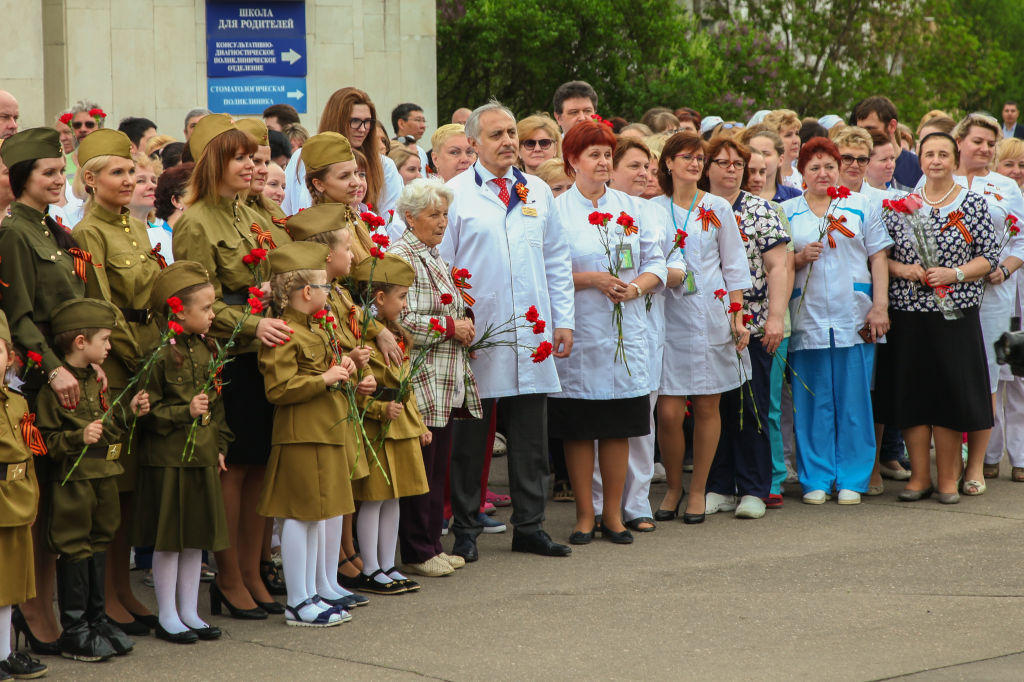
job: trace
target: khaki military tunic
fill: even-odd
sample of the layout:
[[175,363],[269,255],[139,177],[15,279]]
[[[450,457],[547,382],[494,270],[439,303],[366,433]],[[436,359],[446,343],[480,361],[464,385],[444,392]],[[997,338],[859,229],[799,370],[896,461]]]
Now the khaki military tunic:
[[274,219],[281,221],[286,220],[286,215],[277,203],[271,200],[261,196],[250,196],[245,200],[246,206],[262,217],[266,223],[275,224]]
[[4,386],[0,386],[0,399],[3,409],[0,419],[0,555],[2,562],[0,573],[0,606],[21,603],[35,596],[33,553],[31,525],[36,520],[39,492],[32,455],[21,433],[21,422],[29,412],[28,404],[23,397]]

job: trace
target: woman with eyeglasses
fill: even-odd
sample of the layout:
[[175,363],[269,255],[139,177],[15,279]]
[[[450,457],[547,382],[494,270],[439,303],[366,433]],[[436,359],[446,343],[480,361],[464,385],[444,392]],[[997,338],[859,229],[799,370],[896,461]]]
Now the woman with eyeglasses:
[[693,447],[694,455],[691,488],[682,521],[687,524],[703,523],[707,509],[705,495],[707,480],[721,434],[720,395],[741,385],[739,362],[742,356],[743,369],[750,375],[749,359],[742,355],[751,334],[743,323],[742,314],[727,312],[732,303],[742,307],[744,293],[751,285],[748,262],[731,205],[726,200],[699,189],[697,185],[705,169],[706,145],[698,135],[686,131],[675,134],[666,142],[658,162],[658,180],[664,195],[651,200],[669,213],[669,233],[673,241],[679,230],[686,233],[685,247],[680,250],[685,258],[686,274],[681,283],[670,278],[665,294],[665,345],[658,405],[658,439],[669,488],[654,516],[655,522],[675,519],[683,498],[682,471],[685,443],[682,425],[687,412],[686,399],[691,399],[694,421]]
[[518,122],[517,127],[519,142],[519,167],[527,173],[535,174],[537,168],[545,161],[552,158],[558,158],[562,157],[561,144],[561,137],[556,122],[544,115],[531,115]]
[[772,424],[772,404],[781,402],[782,380],[772,386],[773,363],[783,364],[787,346],[787,307],[793,279],[793,257],[789,248],[790,238],[774,205],[742,189],[751,153],[747,147],[729,137],[716,137],[711,140],[707,152],[710,159],[697,186],[731,203],[746,253],[752,285],[745,293],[742,314],[752,339],[747,348],[752,372],[743,377],[745,385],[723,393],[720,410],[724,426],[708,480],[706,499],[707,513],[734,508],[736,518],[762,518],[768,502],[774,507],[782,506],[781,494],[772,495],[773,458],[770,436],[781,431],[777,413]]
[[[374,104],[365,91],[352,87],[346,87],[334,92],[325,104],[320,120],[318,132],[337,132],[347,137],[352,147],[359,150],[367,157],[367,189],[365,201],[378,215],[387,215],[388,211],[394,208],[404,183],[393,161],[379,151],[377,139],[373,134],[377,119]],[[301,162],[301,149],[290,157],[286,170],[287,183],[285,201],[281,208],[290,216],[313,204],[305,179],[305,167]]]
[[867,491],[875,457],[875,430],[870,391],[874,358],[874,343],[889,331],[887,250],[893,243],[880,218],[881,205],[839,186],[842,159],[836,144],[824,137],[813,137],[801,149],[797,168],[807,186],[803,195],[784,203],[795,250],[796,281],[790,304],[792,327],[789,362],[802,382],[793,384],[794,420],[799,476],[806,504],[823,504],[836,489],[840,505],[859,504],[860,494]]

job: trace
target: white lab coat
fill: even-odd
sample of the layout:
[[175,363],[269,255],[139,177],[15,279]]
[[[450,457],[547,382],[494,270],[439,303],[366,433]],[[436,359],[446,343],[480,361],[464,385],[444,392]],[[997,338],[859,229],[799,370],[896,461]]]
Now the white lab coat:
[[[286,180],[285,198],[281,203],[282,210],[290,216],[305,208],[312,207],[312,198],[306,185],[305,177],[306,173],[304,165],[301,161],[301,148],[292,154],[285,170]],[[404,183],[394,163],[389,157],[381,155],[385,181],[385,186],[382,191],[380,199],[380,206],[374,206],[374,212],[382,216],[386,216],[388,211],[395,208]]]
[[[478,340],[488,324],[503,325],[513,314],[524,315],[533,304],[547,324],[544,334],[535,335],[528,329],[516,332],[517,343],[534,348],[543,340],[552,341],[554,328],[574,329],[574,291],[569,248],[548,185],[538,178],[511,168],[506,177],[526,184],[528,195],[525,206],[510,184],[511,201],[507,209],[495,193],[483,184],[483,179],[493,177],[478,163],[446,183],[455,195],[449,210],[449,224],[440,247],[440,256],[454,268],[467,269],[471,274],[469,294],[475,298],[473,309]],[[497,347],[479,352],[471,364],[482,399],[528,394],[558,393],[560,389],[557,371],[551,358],[539,364],[532,361],[530,350]]]
[[[651,295],[651,306],[647,313],[647,322],[649,355],[648,370],[651,392],[656,394],[660,387],[663,363],[665,336],[665,290],[662,289]],[[659,239],[663,255],[667,258],[666,268],[674,268],[685,271],[686,267],[682,251],[677,249],[669,256],[674,242],[675,232],[668,214],[664,208],[651,200],[641,202],[648,227],[660,229],[661,234]]]
[[[613,303],[597,288],[575,290],[575,326],[573,352],[570,357],[555,360],[562,392],[552,397],[597,400],[633,398],[650,393],[648,320],[643,297],[623,303],[623,344],[628,370],[622,359],[615,360],[618,331],[612,319]],[[601,229],[589,223],[589,215],[595,211],[613,215],[606,228],[613,259],[618,257],[617,246],[622,239],[623,247],[631,252],[632,267],[620,269],[619,278],[628,283],[644,272],[653,274],[660,279],[659,291],[665,284],[667,273],[662,245],[663,230],[661,225],[647,225],[649,213],[644,210],[644,201],[610,188],[606,189],[596,208],[574,185],[555,200],[555,208],[571,253],[573,272],[607,272],[609,258],[601,241]],[[622,212],[632,217],[639,229],[635,234],[624,236],[622,227],[615,223]]]
[[[837,348],[849,347],[864,342],[858,332],[863,326],[873,302],[872,280],[868,262],[870,256],[893,245],[893,241],[881,220],[881,204],[858,193],[852,193],[849,197],[832,203],[831,214],[838,218],[846,217],[844,225],[855,236],[847,237],[836,231],[831,233],[837,245],[833,248],[824,237],[824,251],[813,267],[806,265],[796,271],[794,288],[790,304],[792,331],[789,351],[830,348],[830,330]],[[819,240],[821,219],[810,210],[805,197],[801,195],[782,203],[790,223],[794,250],[799,251],[808,244]],[[807,292],[801,307],[800,298],[806,288]]]
[[[690,213],[687,207],[678,207],[667,195],[650,200],[670,213],[669,239],[673,239],[677,228],[688,233],[684,256],[686,269],[693,273],[698,293],[684,296],[685,284],[665,291],[665,341],[660,393],[664,395],[713,395],[736,388],[742,384],[729,316],[726,312],[730,299],[719,300],[714,297],[715,290],[745,290],[751,286],[748,261],[731,206],[724,198],[705,193]],[[720,222],[720,227],[709,224],[706,231],[698,218],[701,208],[714,212]],[[742,354],[743,377],[750,378],[749,357],[745,349]]]

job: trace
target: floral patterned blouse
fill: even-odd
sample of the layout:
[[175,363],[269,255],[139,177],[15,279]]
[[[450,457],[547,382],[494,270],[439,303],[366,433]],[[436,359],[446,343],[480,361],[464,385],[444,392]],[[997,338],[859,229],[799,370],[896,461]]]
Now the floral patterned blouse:
[[[917,216],[927,216],[928,224],[937,246],[939,263],[943,267],[960,267],[978,256],[985,257],[993,268],[997,265],[999,249],[987,202],[981,195],[963,189],[950,205],[936,209],[926,206],[917,212]],[[907,279],[892,277],[889,289],[890,305],[897,310],[913,312],[940,312],[931,288]],[[912,241],[909,223],[904,215],[883,208],[883,221],[895,243],[890,252],[890,257],[900,263],[907,264],[921,263]],[[958,309],[980,306],[984,280],[972,282],[953,283],[947,291]]]
[[747,325],[754,335],[762,334],[768,311],[768,291],[765,268],[762,254],[779,245],[790,243],[790,238],[781,221],[778,212],[765,200],[742,190],[732,206],[746,252],[752,284],[744,293],[744,301],[745,313],[754,316]]

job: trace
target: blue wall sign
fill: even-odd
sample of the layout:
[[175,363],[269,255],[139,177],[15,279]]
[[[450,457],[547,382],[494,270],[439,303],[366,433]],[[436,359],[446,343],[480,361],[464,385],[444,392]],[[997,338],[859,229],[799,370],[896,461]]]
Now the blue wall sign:
[[263,77],[208,78],[208,107],[215,112],[236,115],[259,114],[270,105],[285,103],[294,106],[299,113],[306,113],[305,103],[307,95],[305,78]]

